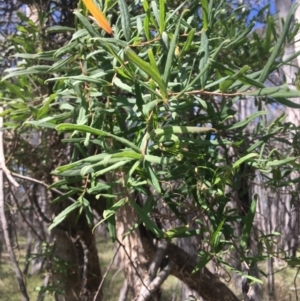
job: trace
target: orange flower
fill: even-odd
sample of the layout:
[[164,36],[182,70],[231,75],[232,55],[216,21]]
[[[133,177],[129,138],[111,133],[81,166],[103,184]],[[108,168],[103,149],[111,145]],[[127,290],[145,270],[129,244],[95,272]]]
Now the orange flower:
[[112,29],[109,24],[106,18],[102,12],[95,4],[93,1],[94,0],[82,0],[85,5],[89,11],[96,20],[101,28],[103,28],[107,33],[112,34]]

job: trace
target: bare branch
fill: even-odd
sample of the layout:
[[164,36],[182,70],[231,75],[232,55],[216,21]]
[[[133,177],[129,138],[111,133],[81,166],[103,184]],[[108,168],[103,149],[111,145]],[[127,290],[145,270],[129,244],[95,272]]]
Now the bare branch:
[[[12,172],[11,174],[16,177],[22,179],[26,180],[39,184],[56,193],[59,195],[63,196],[64,194],[64,193],[57,189],[49,187],[51,186],[49,185],[44,182],[28,176],[21,175],[17,173]],[[66,198],[74,203],[77,201],[71,197],[68,197]]]
[[12,195],[19,212],[21,215],[23,220],[28,226],[38,239],[41,241],[46,240],[44,239],[38,234],[33,225],[29,222],[25,216],[21,207],[20,206],[18,199],[15,194],[12,188],[11,189],[11,193]]
[[98,288],[98,289],[94,297],[93,301],[96,301],[99,293],[100,292],[105,279],[106,279],[106,277],[108,273],[111,268],[112,265],[121,246],[122,245],[119,245],[113,257],[113,258],[110,263],[104,275],[103,276]]
[[173,261],[169,261],[165,268],[157,275],[157,272],[162,263],[163,260],[165,256],[166,250],[168,246],[168,242],[165,240],[161,240],[158,242],[158,246],[153,259],[151,263],[149,268],[147,277],[144,282],[147,284],[147,287],[145,286],[142,287],[138,300],[139,301],[145,301],[149,300],[153,292],[159,289],[161,285],[164,281],[170,274],[174,265]]
[[158,245],[158,247],[156,251],[155,256],[152,261],[149,268],[149,280],[152,281],[155,277],[165,255],[166,249],[168,244],[166,240],[162,239],[164,240],[159,240]]
[[168,264],[164,267],[164,268],[150,283],[148,287],[147,288],[143,286],[139,297],[137,301],[146,301],[150,300],[151,296],[153,292],[159,289],[162,284],[167,278],[171,273],[175,265],[173,261],[169,260]]
[[[3,175],[3,171],[7,177],[11,184],[18,188],[19,185],[13,178],[5,167],[4,153],[3,148],[3,132],[4,131],[0,130],[0,165],[1,169],[0,170],[0,214],[4,237],[6,245],[14,270],[18,283],[20,291],[22,295],[22,301],[29,301],[29,297],[27,293],[26,287],[21,270],[20,269],[14,252],[9,234],[9,225],[8,225],[5,213],[4,198]],[[0,129],[2,129],[3,123],[3,119],[4,118],[0,117]],[[0,106],[0,113],[3,112],[3,108]]]

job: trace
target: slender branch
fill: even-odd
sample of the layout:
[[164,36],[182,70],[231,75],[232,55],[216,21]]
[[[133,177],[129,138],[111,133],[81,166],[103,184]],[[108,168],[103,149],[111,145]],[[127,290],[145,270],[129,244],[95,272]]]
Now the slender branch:
[[[4,118],[0,117],[0,214],[3,231],[4,238],[5,242],[15,274],[17,279],[20,291],[22,295],[22,301],[29,301],[29,297],[27,293],[26,287],[21,270],[16,259],[15,253],[14,253],[9,233],[9,225],[8,225],[5,213],[4,198],[3,175],[3,171],[11,184],[18,188],[19,188],[19,184],[14,180],[9,171],[6,167],[5,164],[3,145],[3,128],[2,130],[3,123],[3,119]],[[3,107],[0,107],[0,113],[4,112],[3,111]]]
[[89,251],[87,246],[85,242],[79,234],[77,238],[77,239],[80,243],[83,250],[83,264],[82,277],[82,281],[80,295],[82,299],[84,299],[84,295],[87,290],[87,275],[88,257]]
[[31,224],[27,219],[24,214],[22,208],[21,208],[17,198],[14,193],[12,188],[10,186],[11,193],[12,195],[19,212],[21,215],[23,220],[28,226],[35,235],[40,241],[41,241],[45,240],[38,234],[33,225],[31,225]]
[[298,273],[299,275],[300,267],[299,269],[298,267],[297,272],[294,278],[294,283],[295,291],[296,301],[300,300],[298,299],[297,286],[296,280],[298,277]]
[[[28,176],[21,175],[17,173],[12,172],[11,174],[16,177],[22,179],[26,180],[39,184],[56,193],[59,195],[64,196],[62,195],[66,194],[57,189],[49,187],[51,186],[49,185],[44,182]],[[66,198],[74,203],[77,201],[75,199],[71,197],[68,197]]]
[[163,239],[158,242],[158,246],[154,257],[150,265],[148,273],[149,275],[149,280],[152,281],[157,273],[158,269],[160,266],[164,258],[165,254],[168,244],[166,240]]
[[161,265],[162,261],[163,260],[168,246],[168,242],[166,240],[163,240],[159,241],[158,247],[155,253],[155,255],[150,265],[147,278],[144,283],[147,283],[148,287],[143,286],[140,293],[139,297],[137,301],[147,301],[150,299],[153,292],[159,289],[162,284],[171,273],[174,266],[175,266],[173,261],[168,259],[168,263],[167,264],[160,272],[157,276],[156,276],[158,269]]
[[[186,95],[192,95],[197,94],[206,95],[223,96],[242,96],[243,94],[242,92],[228,93],[218,92],[214,92],[206,91],[202,89],[200,90],[194,90],[185,92]],[[169,96],[176,96],[180,94],[182,92],[171,92],[173,93],[168,93]]]
[[130,262],[130,263],[134,269],[137,275],[141,281],[141,282],[145,288],[146,287],[148,289],[141,276],[137,269],[137,268],[134,264],[129,254],[128,253],[124,244],[123,245],[117,237],[116,239],[119,244],[123,249],[126,255]]
[[100,292],[104,282],[108,273],[111,268],[112,265],[121,246],[120,243],[108,267],[103,276],[96,293],[93,299],[93,301],[96,301],[98,296]]
[[127,298],[129,287],[127,280],[125,279],[122,287],[120,291],[118,301],[126,301],[127,299]]

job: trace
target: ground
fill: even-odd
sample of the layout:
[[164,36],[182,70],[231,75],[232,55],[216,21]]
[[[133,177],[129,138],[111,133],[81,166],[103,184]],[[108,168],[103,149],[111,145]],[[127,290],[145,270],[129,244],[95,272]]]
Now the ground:
[[[271,301],[298,301],[297,290],[300,290],[300,279],[297,274],[297,268],[281,268],[275,275],[276,298]],[[0,266],[0,291],[1,301],[20,301],[20,295],[11,264],[7,253],[3,253]],[[115,264],[113,264],[107,274],[105,281],[103,285],[105,298],[106,301],[114,301],[118,300],[118,293],[123,284],[123,271]],[[101,264],[102,262],[102,273],[104,274],[109,266],[114,254],[113,245],[109,238],[99,237],[97,243]],[[163,286],[162,299],[164,301],[179,301],[181,283],[175,277],[169,277]],[[29,296],[32,301],[37,300],[38,294],[38,287],[42,285],[45,274],[38,274],[26,278]],[[25,239],[19,239],[19,248],[16,248],[16,253],[21,269],[24,267]],[[44,301],[54,301],[54,299],[50,292],[45,297]],[[265,292],[263,301],[267,301],[268,297]],[[266,281],[262,278],[265,283]]]

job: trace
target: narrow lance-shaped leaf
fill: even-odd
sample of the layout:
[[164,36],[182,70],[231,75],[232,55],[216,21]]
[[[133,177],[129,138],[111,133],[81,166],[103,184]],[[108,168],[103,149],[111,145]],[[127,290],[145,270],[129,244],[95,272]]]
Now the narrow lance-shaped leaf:
[[50,231],[59,224],[73,211],[80,207],[81,207],[81,203],[78,201],[69,206],[61,212],[60,213],[60,214],[55,217],[52,223],[49,227],[49,231]]
[[213,128],[207,127],[200,127],[182,126],[166,126],[162,128],[154,130],[148,135],[151,137],[158,137],[163,135],[178,134],[195,134],[206,133],[210,131],[217,132],[217,130]]
[[252,202],[246,217],[245,223],[242,231],[242,235],[240,241],[240,245],[243,249],[244,248],[247,246],[248,240],[250,236],[250,232],[252,228],[252,226],[256,211],[257,197],[257,195],[255,195]]
[[164,232],[160,229],[158,227],[150,218],[138,204],[133,201],[129,199],[128,200],[130,204],[134,209],[141,220],[151,232],[153,232],[156,236],[160,238],[164,238]]
[[205,32],[208,28],[208,4],[207,0],[201,0],[202,8],[202,15],[203,29]]
[[[211,58],[209,59],[204,67],[194,79],[179,93],[174,97],[174,99],[178,99],[183,95],[184,95],[186,91],[190,90],[191,87],[198,81],[201,76],[207,72],[207,70],[210,66],[213,61],[226,44],[229,43],[229,40],[224,40],[226,41],[223,41],[213,54]],[[172,98],[170,101],[173,100]]]
[[128,47],[126,47],[125,50],[125,54],[129,60],[152,78],[158,85],[160,89],[160,92],[164,100],[165,98],[166,100],[167,92],[166,85],[159,73],[148,63],[143,60],[137,55],[136,56],[135,52]]
[[174,35],[173,35],[171,43],[169,49],[166,62],[164,69],[164,73],[163,78],[165,83],[167,84],[169,79],[170,74],[172,70],[173,60],[175,55],[175,51],[179,34],[180,24],[181,26],[181,20],[186,10],[185,10],[181,15],[178,21]]
[[231,76],[225,81],[220,84],[220,89],[223,93],[224,92],[229,88],[232,86],[235,81],[240,79],[240,77],[249,70],[249,66],[245,65],[247,66],[244,66],[235,74]]
[[269,114],[265,111],[260,111],[251,115],[244,120],[241,121],[234,124],[233,125],[226,128],[228,130],[239,129],[237,128],[245,127],[252,121],[256,118],[260,116],[266,115]]
[[82,0],[85,5],[92,15],[96,20],[101,28],[103,28],[108,34],[112,34],[113,31],[104,15],[101,10],[97,7],[93,1],[94,0]]
[[103,219],[99,222],[97,223],[93,229],[93,232],[97,226],[104,222],[112,216],[127,202],[127,198],[123,198],[120,200],[111,207],[103,212]]
[[[202,68],[203,70],[204,68],[207,63],[209,59],[209,41],[207,37],[206,32],[204,29],[201,34],[201,51],[204,53],[201,58],[199,64],[199,71],[201,72]],[[205,86],[208,74],[208,69],[206,73],[205,71],[200,78],[200,83],[202,89]]]
[[248,161],[253,158],[256,157],[257,157],[260,155],[256,153],[250,153],[236,161],[233,165],[232,167],[235,168],[239,167],[242,163]]
[[[113,242],[116,240],[116,225],[115,214],[113,214],[107,218],[107,226],[109,231],[110,237],[111,237]],[[113,198],[106,198],[106,205],[108,209],[109,211],[112,206],[113,208]]]
[[130,17],[127,4],[125,0],[118,0],[119,8],[120,10],[121,22],[123,30],[123,31],[126,41],[130,41],[131,37],[131,30],[130,21]]
[[159,4],[160,20],[160,25],[159,23],[160,29],[160,34],[162,34],[162,33],[165,29],[165,0],[159,0]]
[[281,31],[281,34],[271,54],[267,63],[263,69],[263,70],[258,80],[262,83],[265,82],[265,81],[270,73],[272,66],[278,55],[287,36],[291,23],[292,22],[294,18],[294,14],[299,5],[300,4],[294,3],[291,8],[287,17],[285,21],[285,23]]
[[144,162],[144,166],[146,171],[148,175],[148,178],[157,192],[160,193],[161,193],[161,188],[158,180],[151,166],[148,162]]
[[1,81],[3,81],[6,79],[17,76],[27,75],[36,74],[40,74],[47,73],[49,69],[49,66],[47,65],[36,65],[38,66],[33,66],[23,70],[19,70],[15,71],[6,70],[6,71],[10,71],[9,74],[3,77],[2,77]]
[[217,228],[212,235],[211,240],[211,246],[213,251],[215,252],[219,252],[220,238],[221,240],[223,225],[224,227],[225,220],[222,220],[220,224],[219,224]]
[[126,145],[136,152],[141,153],[141,150],[136,146],[132,143],[126,139],[109,133],[104,131],[93,128],[89,126],[83,125],[79,125],[64,123],[66,124],[61,124],[56,127],[56,130],[61,131],[80,131],[93,134],[99,136],[105,136],[110,137]]

